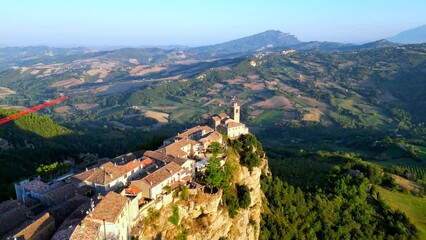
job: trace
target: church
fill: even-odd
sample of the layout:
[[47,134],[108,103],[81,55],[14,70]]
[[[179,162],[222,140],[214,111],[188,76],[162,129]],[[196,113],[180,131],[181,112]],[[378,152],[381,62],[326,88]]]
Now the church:
[[227,113],[222,113],[218,115],[212,117],[212,126],[215,130],[219,131],[224,132],[228,135],[228,138],[233,139],[235,139],[242,135],[250,133],[248,128],[245,124],[240,122],[240,114],[241,110],[239,104],[235,103],[231,106],[230,113],[230,117]]

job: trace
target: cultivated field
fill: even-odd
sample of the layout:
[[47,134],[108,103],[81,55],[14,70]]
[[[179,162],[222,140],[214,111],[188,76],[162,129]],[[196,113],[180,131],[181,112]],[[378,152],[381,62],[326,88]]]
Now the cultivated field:
[[60,107],[56,107],[55,110],[56,113],[63,114],[67,113],[71,111],[71,107],[67,106],[62,106]]
[[96,108],[100,105],[98,104],[75,104],[76,107],[81,110],[88,110]]
[[92,76],[99,75],[99,78],[104,78],[108,76],[109,75],[109,71],[105,69],[101,69],[99,68],[97,69],[91,69],[86,72],[88,75]]
[[16,91],[14,91],[8,88],[4,87],[0,87],[0,98],[3,98],[7,96],[7,95],[16,94]]
[[151,66],[141,65],[135,67],[131,70],[130,71],[130,75],[133,76],[143,76],[152,73],[160,72],[161,71],[167,69],[167,67],[161,66]]
[[263,108],[264,109],[293,109],[293,106],[291,102],[286,97],[282,96],[275,96],[271,98],[260,102],[255,104],[254,106]]
[[320,110],[313,108],[309,108],[305,110],[307,110],[307,113],[303,115],[302,120],[307,121],[314,121],[319,122],[323,114]]
[[80,85],[85,83],[84,79],[83,79],[69,78],[71,79],[62,80],[54,83],[50,85],[50,87],[57,88],[71,88],[69,87]]
[[147,117],[152,118],[156,120],[160,123],[168,123],[169,121],[169,114],[165,113],[152,111],[148,110],[145,110],[141,112],[143,112],[146,118]]

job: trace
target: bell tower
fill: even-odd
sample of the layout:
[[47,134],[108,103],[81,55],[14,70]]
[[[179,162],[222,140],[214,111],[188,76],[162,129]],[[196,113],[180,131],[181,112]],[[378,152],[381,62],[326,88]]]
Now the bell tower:
[[240,106],[235,102],[231,108],[231,115],[230,117],[236,122],[240,122]]

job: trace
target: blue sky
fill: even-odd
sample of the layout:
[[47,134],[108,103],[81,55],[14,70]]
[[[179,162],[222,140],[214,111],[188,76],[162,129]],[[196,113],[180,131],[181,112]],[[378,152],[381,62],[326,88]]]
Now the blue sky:
[[426,24],[426,1],[422,0],[278,0],[265,0],[261,1],[247,0],[143,0],[136,1],[126,0],[73,0],[67,1],[53,0],[0,0],[0,45],[14,46],[31,45],[74,46],[132,46],[177,44],[195,46],[222,42],[272,29],[294,34],[302,41],[316,40],[361,43],[389,37],[401,31],[421,25]]

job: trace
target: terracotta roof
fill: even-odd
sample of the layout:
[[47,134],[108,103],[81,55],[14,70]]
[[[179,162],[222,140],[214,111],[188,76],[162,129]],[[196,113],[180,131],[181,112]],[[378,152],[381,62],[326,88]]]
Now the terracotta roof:
[[74,196],[75,196],[76,190],[78,189],[75,185],[70,183],[53,190],[48,194],[55,203],[58,203],[71,198]]
[[[75,220],[74,224],[69,226],[70,227],[58,230],[57,231],[54,235],[51,240],[68,240],[72,237],[71,236],[75,230],[78,225],[81,221]],[[94,237],[93,239],[95,239]]]
[[20,229],[18,233],[14,235],[16,238],[21,239],[31,239],[32,236],[39,231],[53,223],[56,220],[48,213],[46,213],[34,221],[31,221],[27,223],[21,228]]
[[127,198],[119,194],[112,191],[109,191],[106,196],[95,206],[94,211],[92,211],[93,218],[100,220],[106,219],[104,220],[111,223],[115,223],[121,213],[128,202]]
[[232,128],[241,126],[245,126],[245,124],[238,122],[237,122],[232,121],[231,123],[230,121],[227,125],[227,128]]
[[187,162],[188,161],[195,161],[193,160],[181,158],[174,158],[172,162],[176,163],[177,165],[181,166]]
[[210,133],[209,134],[201,139],[200,138],[200,142],[220,142],[222,140],[222,136],[219,132],[215,131]]
[[145,156],[151,156],[151,158],[162,162],[165,163],[175,162],[177,164],[181,166],[182,165],[187,161],[189,160],[184,158],[174,157],[168,156],[160,152],[147,151],[145,154],[147,155]]
[[102,185],[106,185],[115,180],[125,175],[127,172],[119,166],[117,166],[110,162],[107,162],[99,167],[88,170],[79,174],[74,175],[73,178],[77,179],[81,181],[85,181]]
[[209,133],[207,132],[212,132],[214,129],[208,126],[197,126],[192,128],[191,128],[180,134],[178,134],[175,138],[181,139],[185,139],[198,132],[202,132],[202,131],[206,132],[203,134]]
[[220,121],[222,119],[218,116],[214,116],[213,115],[212,120],[216,122],[216,121]]
[[11,230],[13,228],[19,225],[26,220],[27,220],[31,213],[31,212],[27,207],[23,206],[19,206],[13,208],[6,212],[0,215],[0,236]]
[[42,194],[46,193],[50,191],[49,185],[41,181],[36,179],[37,180],[35,180],[25,183],[22,184],[22,187],[26,190],[33,192]]
[[25,200],[25,206],[31,209],[37,205],[41,204],[41,201],[38,199],[32,198],[34,197],[28,196],[30,197],[26,197]]
[[71,213],[60,226],[55,234],[52,238],[52,240],[66,240],[70,239],[70,238],[73,233],[75,229],[82,221],[86,216],[86,211],[90,209],[91,206],[90,201],[87,201],[82,204]]
[[127,172],[129,172],[137,168],[142,165],[141,161],[137,160],[134,160],[129,162],[124,165],[118,166],[120,167],[126,171]]
[[153,164],[153,160],[149,158],[147,158],[141,161],[142,165],[144,168],[152,164]]
[[53,216],[55,220],[58,225],[64,221],[78,208],[83,204],[91,203],[90,202],[90,198],[89,198],[85,196],[76,196],[60,204],[54,206],[54,207],[50,208],[49,213]]
[[186,152],[182,150],[182,148],[188,145],[192,145],[191,146],[199,144],[197,142],[192,140],[188,140],[184,139],[169,145],[165,147],[158,150],[156,151],[170,156],[177,157],[183,157],[188,155],[189,153]]
[[94,192],[94,188],[91,186],[87,185],[83,185],[83,186],[77,189],[77,194],[84,195],[86,195],[90,193],[90,192]]
[[0,205],[0,215],[12,209],[21,205],[17,200],[6,200],[8,201],[1,202]]
[[166,163],[167,163],[171,162],[173,158],[162,153],[157,151],[146,151],[144,154],[144,156],[152,159]]
[[172,162],[145,177],[138,181],[144,181],[151,185],[153,187],[159,184],[169,178],[174,174],[178,172],[182,169],[179,165],[173,162]]
[[82,222],[81,220],[81,224],[77,225],[74,230],[69,239],[72,240],[89,240],[98,239],[98,234],[99,236],[101,224],[92,221],[86,217]]
[[156,151],[158,152],[167,155],[175,157],[184,157],[188,155],[188,153],[182,150],[181,149],[174,146],[173,146],[169,148],[163,148]]
[[120,163],[122,162],[125,163],[132,161],[136,159],[140,159],[143,155],[144,150],[140,150],[142,151],[138,151],[121,155],[112,159],[113,162]]
[[131,184],[127,190],[126,188],[126,192],[130,193],[128,194],[133,194],[135,195],[139,193],[141,191],[139,187],[138,188],[135,184]]
[[222,118],[221,119],[229,117],[229,115],[225,113],[222,113],[218,114],[218,117]]

